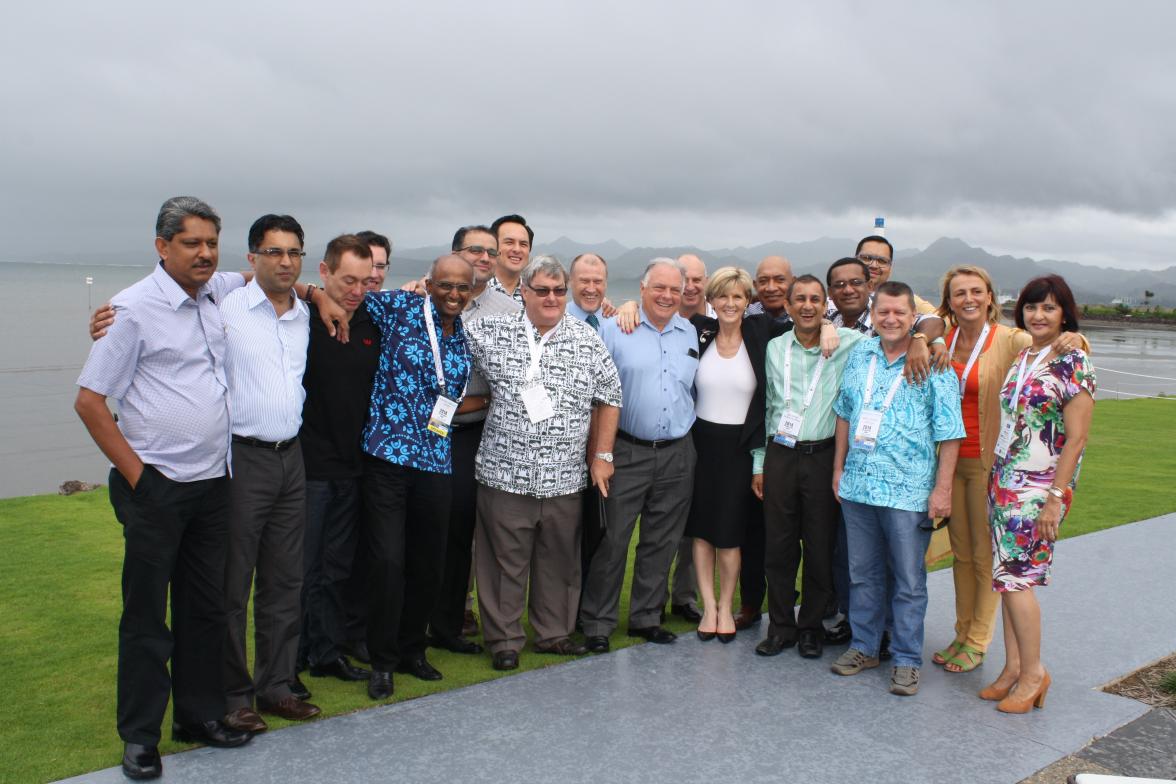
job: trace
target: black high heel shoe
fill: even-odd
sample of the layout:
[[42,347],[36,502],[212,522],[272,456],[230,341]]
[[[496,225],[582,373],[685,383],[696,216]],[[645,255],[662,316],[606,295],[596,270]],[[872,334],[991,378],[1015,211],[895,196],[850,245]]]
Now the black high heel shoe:
[[727,644],[733,641],[736,637],[736,632],[722,633],[715,632],[715,635],[719,640],[722,644]]
[[704,642],[712,640],[716,637],[716,632],[710,631],[704,631],[700,629],[696,631],[698,639]]

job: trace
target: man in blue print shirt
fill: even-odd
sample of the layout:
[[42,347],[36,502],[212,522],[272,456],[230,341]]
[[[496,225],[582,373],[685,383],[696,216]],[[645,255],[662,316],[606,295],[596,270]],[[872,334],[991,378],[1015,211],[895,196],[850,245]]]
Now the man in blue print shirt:
[[381,354],[373,386],[368,421],[363,434],[364,463],[364,542],[370,562],[368,640],[372,670],[367,692],[375,700],[392,695],[392,670],[407,672],[426,681],[442,678],[425,658],[426,628],[443,574],[450,501],[451,447],[448,429],[470,374],[470,356],[460,315],[471,295],[473,268],[459,256],[443,256],[434,261],[426,282],[427,298],[408,291],[371,292],[365,299],[367,309],[381,336]]

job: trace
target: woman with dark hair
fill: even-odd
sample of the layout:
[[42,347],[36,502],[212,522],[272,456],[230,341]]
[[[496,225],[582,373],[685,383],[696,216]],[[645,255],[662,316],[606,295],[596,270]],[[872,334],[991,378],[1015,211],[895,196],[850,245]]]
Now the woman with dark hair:
[[1014,312],[1017,326],[1029,334],[1033,341],[1014,361],[1000,393],[1001,424],[994,450],[995,456],[989,484],[989,505],[994,553],[993,588],[1001,594],[1006,661],[998,678],[978,694],[982,699],[998,701],[998,711],[1023,714],[1033,707],[1043,707],[1051,680],[1040,659],[1041,628],[1040,608],[1033,588],[1049,584],[1053,547],[1062,520],[1070,507],[1094,406],[1095,373],[1084,352],[1078,348],[1059,354],[1051,346],[1062,332],[1076,332],[1078,325],[1076,305],[1069,287],[1059,275],[1034,278],[1023,287]]

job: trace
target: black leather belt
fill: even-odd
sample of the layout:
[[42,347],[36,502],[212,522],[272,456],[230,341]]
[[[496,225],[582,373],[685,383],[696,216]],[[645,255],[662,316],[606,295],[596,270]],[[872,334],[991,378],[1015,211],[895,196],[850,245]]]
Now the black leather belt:
[[794,451],[804,455],[811,455],[825,450],[834,446],[835,442],[835,438],[831,437],[826,439],[813,441],[798,441],[793,448]]
[[253,438],[234,434],[232,437],[232,443],[242,444],[258,448],[274,451],[283,451],[289,448],[297,442],[297,437],[276,442],[268,442]]
[[633,436],[623,431],[618,430],[616,436],[623,440],[636,445],[657,449],[667,447],[681,440],[681,437],[671,439],[651,440],[641,439]]

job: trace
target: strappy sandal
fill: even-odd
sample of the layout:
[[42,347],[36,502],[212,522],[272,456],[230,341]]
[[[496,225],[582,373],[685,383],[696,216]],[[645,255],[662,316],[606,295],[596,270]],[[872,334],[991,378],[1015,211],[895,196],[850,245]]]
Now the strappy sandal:
[[946,648],[936,652],[932,655],[932,660],[934,664],[942,666],[950,659],[958,654],[963,643],[957,640],[953,640]]
[[[962,673],[969,672],[975,669],[983,663],[985,657],[985,653],[965,644],[961,644],[958,648],[956,655],[947,659],[944,666],[945,671],[953,673]],[[952,669],[945,665],[952,665],[959,669]]]

